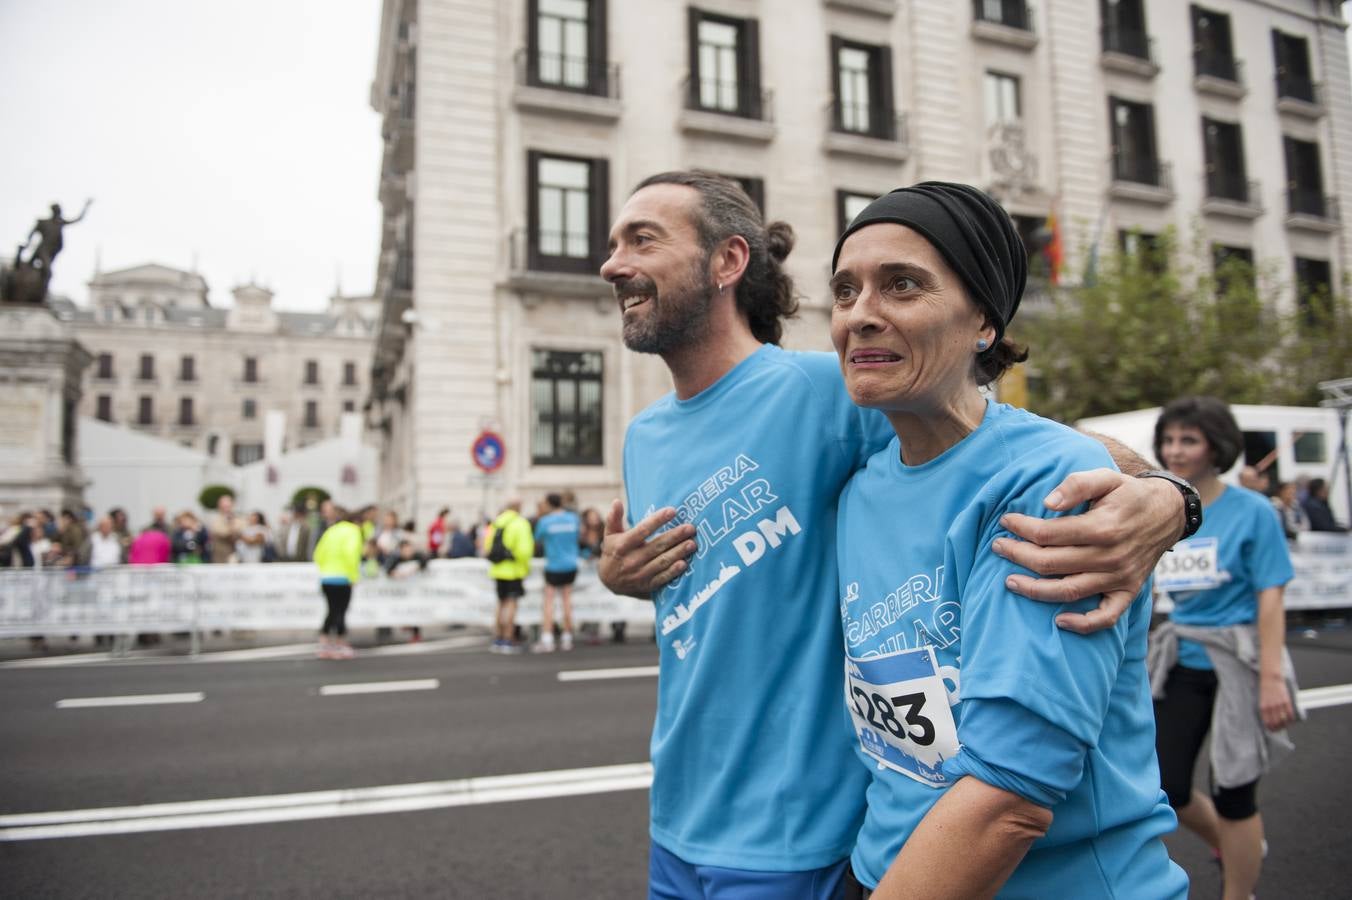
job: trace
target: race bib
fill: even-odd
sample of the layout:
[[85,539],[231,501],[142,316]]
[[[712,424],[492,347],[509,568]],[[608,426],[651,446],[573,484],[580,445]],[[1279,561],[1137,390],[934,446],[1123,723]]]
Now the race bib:
[[959,745],[950,704],[950,692],[945,682],[945,670],[957,690],[957,671],[952,669],[941,670],[930,646],[879,657],[859,658],[846,656],[846,699],[860,744],[864,752],[878,760],[879,764],[934,788],[946,787],[950,781],[940,770],[942,762],[958,753]]
[[1218,557],[1218,540],[1215,536],[1178,542],[1171,552],[1165,553],[1156,566],[1154,576],[1156,590],[1168,592],[1206,590],[1220,586],[1224,581],[1219,570]]

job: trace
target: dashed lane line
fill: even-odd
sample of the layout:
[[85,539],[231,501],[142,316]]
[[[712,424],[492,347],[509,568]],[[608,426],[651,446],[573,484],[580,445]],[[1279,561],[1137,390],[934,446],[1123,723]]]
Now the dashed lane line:
[[582,670],[565,670],[557,673],[557,680],[561,682],[569,682],[647,677],[656,677],[659,673],[659,666],[639,666],[641,667],[609,668]]
[[55,705],[57,709],[137,706],[197,703],[202,702],[206,695],[202,692],[184,692],[179,693],[131,695],[76,698],[58,700]]
[[431,690],[436,690],[439,686],[439,680],[435,678],[374,682],[329,684],[321,686],[319,692],[321,696],[329,696]]
[[1352,684],[1344,684],[1303,690],[1299,691],[1299,701],[1304,709],[1309,710],[1352,703]]
[[338,790],[22,814],[0,815],[0,842],[6,842],[231,826],[413,811],[644,789],[651,785],[652,769],[650,762],[617,765]]

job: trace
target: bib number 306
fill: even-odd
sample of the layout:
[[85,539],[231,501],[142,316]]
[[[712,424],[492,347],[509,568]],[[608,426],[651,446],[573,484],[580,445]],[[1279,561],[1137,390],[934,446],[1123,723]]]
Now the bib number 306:
[[[949,697],[949,689],[931,648],[923,647],[880,657],[861,658],[849,657],[846,662],[846,695],[861,749],[884,766],[933,787],[944,787],[949,782],[941,770],[942,761],[956,754],[959,748]],[[956,685],[957,672],[951,672]]]

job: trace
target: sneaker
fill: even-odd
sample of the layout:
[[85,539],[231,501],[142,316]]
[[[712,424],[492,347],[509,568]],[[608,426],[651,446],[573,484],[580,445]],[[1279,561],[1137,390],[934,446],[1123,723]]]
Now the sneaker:
[[573,636],[571,632],[563,632],[560,639],[560,646],[562,651],[571,651],[574,647]]
[[510,655],[519,654],[523,652],[523,646],[518,643],[504,640],[502,650],[499,652]]
[[555,644],[552,634],[540,637],[542,638],[534,644],[531,649],[533,653],[550,653],[555,651]]
[[501,639],[494,639],[488,648],[490,653],[497,654],[501,653],[503,643]]
[[340,643],[335,648],[334,659],[353,659],[355,656],[355,650],[349,643]]
[[323,659],[329,659],[333,658],[332,651],[332,646],[326,641],[321,641],[316,650],[316,658]]

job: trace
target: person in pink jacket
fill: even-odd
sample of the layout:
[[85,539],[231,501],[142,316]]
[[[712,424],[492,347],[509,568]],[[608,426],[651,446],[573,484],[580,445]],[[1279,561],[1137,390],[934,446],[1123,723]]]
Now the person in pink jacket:
[[133,541],[128,552],[128,563],[134,565],[149,565],[164,564],[170,562],[171,554],[171,543],[169,538],[164,532],[154,528],[145,528]]

